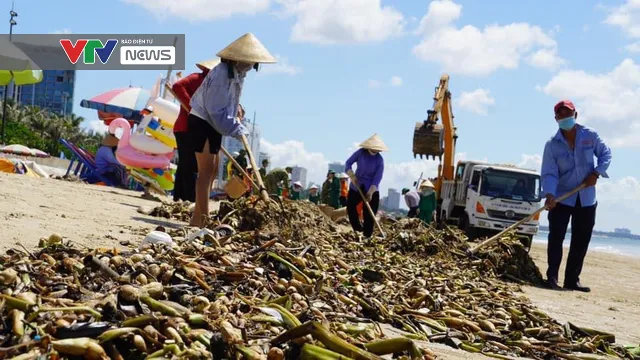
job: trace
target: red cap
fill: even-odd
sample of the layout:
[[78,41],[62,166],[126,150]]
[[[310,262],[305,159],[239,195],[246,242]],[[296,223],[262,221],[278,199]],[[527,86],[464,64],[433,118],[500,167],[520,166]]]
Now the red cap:
[[554,112],[556,112],[557,113],[560,108],[564,107],[570,109],[571,111],[575,111],[575,107],[573,103],[571,101],[567,100],[563,100],[559,102],[554,106]]

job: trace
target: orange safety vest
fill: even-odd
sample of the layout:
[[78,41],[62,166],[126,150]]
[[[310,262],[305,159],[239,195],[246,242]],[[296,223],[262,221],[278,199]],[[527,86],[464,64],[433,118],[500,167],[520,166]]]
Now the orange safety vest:
[[357,207],[356,209],[357,209],[358,214],[361,221],[363,220],[363,202],[360,202]]
[[348,196],[348,187],[349,189],[348,181],[341,181],[341,195],[339,196],[347,198],[346,197]]
[[289,192],[287,187],[284,187],[282,191],[282,198],[288,199],[289,195]]

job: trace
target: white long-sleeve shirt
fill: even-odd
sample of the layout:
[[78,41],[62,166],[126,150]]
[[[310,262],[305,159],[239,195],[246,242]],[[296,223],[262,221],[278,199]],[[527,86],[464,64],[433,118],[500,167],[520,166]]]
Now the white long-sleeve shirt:
[[419,205],[420,197],[418,193],[414,191],[408,191],[404,196],[404,197],[406,204],[409,208],[418,207]]

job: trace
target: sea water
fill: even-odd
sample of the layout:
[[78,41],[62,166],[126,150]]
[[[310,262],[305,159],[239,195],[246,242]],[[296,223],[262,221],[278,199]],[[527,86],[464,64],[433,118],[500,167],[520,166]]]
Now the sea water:
[[[640,257],[640,240],[631,239],[620,237],[612,237],[593,235],[589,247],[589,251],[603,252],[627,256]],[[548,232],[544,231],[539,231],[537,235],[534,238],[533,242],[546,244],[547,242]],[[569,247],[570,243],[571,234],[567,233],[565,237],[564,245],[565,249]]]

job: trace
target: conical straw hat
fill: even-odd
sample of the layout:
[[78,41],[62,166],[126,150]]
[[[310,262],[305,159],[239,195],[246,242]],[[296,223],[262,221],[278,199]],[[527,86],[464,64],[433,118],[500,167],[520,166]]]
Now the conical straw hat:
[[435,187],[431,181],[427,179],[424,179],[420,185],[420,188],[425,188],[425,187],[434,189]]
[[377,134],[374,134],[369,138],[359,145],[362,149],[363,148],[370,150],[384,151],[388,151],[388,148]]
[[239,38],[216,54],[218,56],[225,59],[250,63],[276,63],[276,59],[272,56],[260,41],[251,33],[247,33]]
[[211,70],[214,67],[220,63],[220,58],[215,58],[196,63],[196,66],[202,70],[203,71],[207,70]]

